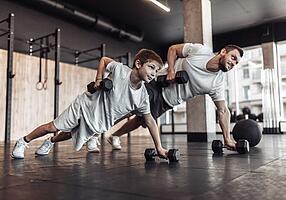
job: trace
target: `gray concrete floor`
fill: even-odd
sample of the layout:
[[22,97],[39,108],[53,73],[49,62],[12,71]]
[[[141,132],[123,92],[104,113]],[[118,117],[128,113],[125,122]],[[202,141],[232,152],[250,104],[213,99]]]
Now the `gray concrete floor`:
[[[71,141],[60,144],[47,156],[41,157],[35,157],[34,152],[41,142],[37,141],[30,144],[30,148],[26,150],[25,160],[14,160],[9,157],[14,143],[7,147],[1,142],[0,147],[0,200],[15,200],[19,199],[28,200],[38,199],[42,200],[55,199],[99,199],[110,200],[130,199],[135,200],[146,199],[179,199],[258,199],[286,199],[286,135],[264,135],[260,144],[256,147],[252,148],[249,154],[241,155],[226,150],[223,156],[213,156],[210,143],[187,143],[186,135],[162,135],[162,143],[167,148],[179,148],[181,155],[180,163],[169,163],[163,160],[159,160],[147,164],[143,155],[145,148],[153,147],[151,138],[146,136],[135,136],[122,138],[123,149],[119,151],[112,151],[110,145],[103,140],[100,153],[87,153],[84,148],[78,152],[74,152],[71,146]],[[221,139],[221,134],[216,136]]]

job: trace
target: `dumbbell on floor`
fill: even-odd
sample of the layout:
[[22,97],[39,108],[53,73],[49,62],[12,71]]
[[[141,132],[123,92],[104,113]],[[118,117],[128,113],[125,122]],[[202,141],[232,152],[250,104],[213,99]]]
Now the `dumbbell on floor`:
[[[168,152],[167,156],[170,162],[178,162],[180,157],[180,154],[178,149],[170,149]],[[155,149],[153,148],[147,148],[145,151],[144,155],[147,162],[148,161],[154,161],[156,156],[158,156]]]
[[[107,78],[103,79],[100,83],[100,84],[99,88],[103,90],[104,91],[110,91],[112,89],[113,85],[112,80],[111,80]],[[92,94],[96,92],[95,83],[94,81],[90,83],[87,86],[87,91],[91,93]]]
[[[176,72],[175,78],[175,82],[178,84],[182,84],[187,83],[189,79],[188,75],[186,71],[180,71]],[[158,83],[160,87],[168,87],[169,85],[172,81],[168,80],[167,79],[167,75],[162,75],[157,77],[157,83]]]
[[[249,142],[246,140],[238,140],[236,144],[236,151],[240,154],[244,154],[249,152]],[[226,148],[226,146],[224,146],[221,140],[214,140],[212,143],[212,149],[214,153],[221,154],[223,153],[223,148]]]

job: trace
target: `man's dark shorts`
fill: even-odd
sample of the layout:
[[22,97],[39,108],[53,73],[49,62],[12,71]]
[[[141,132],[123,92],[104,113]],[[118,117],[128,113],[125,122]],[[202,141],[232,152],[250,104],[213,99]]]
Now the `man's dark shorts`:
[[[164,99],[162,95],[162,88],[158,86],[154,79],[153,81],[149,82],[150,83],[145,83],[145,86],[147,90],[149,97],[151,114],[155,120],[168,110],[173,108],[167,104]],[[143,127],[146,127],[146,124],[144,123]]]

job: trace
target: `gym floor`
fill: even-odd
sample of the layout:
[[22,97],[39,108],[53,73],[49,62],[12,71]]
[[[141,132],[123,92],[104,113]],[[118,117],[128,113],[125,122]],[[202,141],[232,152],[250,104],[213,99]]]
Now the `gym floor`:
[[[16,200],[21,199],[25,200],[38,199],[44,200],[49,199],[55,200],[60,199],[106,199],[111,200],[130,199],[134,200],[147,199],[222,199],[272,199],[286,199],[286,179],[286,135],[263,135],[263,139],[257,147],[252,148],[249,154],[240,155],[234,152],[227,151],[221,156],[213,155],[210,143],[187,143],[186,135],[162,135],[162,143],[167,148],[179,148],[182,157],[178,163],[169,163],[165,161],[156,160],[156,162],[146,163],[143,155],[145,148],[153,147],[151,137],[143,136],[122,137],[123,150],[119,151],[112,151],[110,145],[103,141],[101,147],[101,153],[87,153],[84,148],[78,152],[74,152],[69,141],[59,144],[48,156],[40,157],[35,157],[34,153],[36,148],[40,145],[42,141],[36,141],[31,144],[23,160],[14,160],[9,157],[14,143],[7,147],[1,142],[0,147],[0,200]],[[221,138],[221,134],[216,137]]]

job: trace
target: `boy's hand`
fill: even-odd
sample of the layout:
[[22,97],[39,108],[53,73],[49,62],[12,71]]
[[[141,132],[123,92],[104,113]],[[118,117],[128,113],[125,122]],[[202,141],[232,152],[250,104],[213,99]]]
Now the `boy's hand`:
[[167,154],[168,152],[169,151],[163,148],[159,148],[161,149],[157,149],[157,153],[160,159],[161,158],[168,159]]
[[95,81],[95,87],[97,90],[100,86],[100,84],[102,80],[103,79],[99,79]]
[[228,150],[236,151],[236,142],[234,140],[230,139],[226,140],[225,141],[225,145]]

